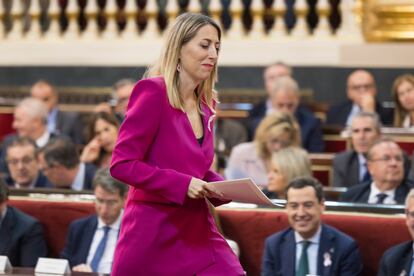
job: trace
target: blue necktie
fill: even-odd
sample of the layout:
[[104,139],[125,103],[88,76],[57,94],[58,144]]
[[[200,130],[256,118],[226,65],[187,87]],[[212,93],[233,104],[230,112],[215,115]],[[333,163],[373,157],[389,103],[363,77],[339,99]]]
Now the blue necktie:
[[307,241],[308,240],[303,240],[302,245],[302,250],[299,262],[298,269],[297,268],[296,276],[306,276],[309,272],[309,266],[307,249],[311,242]]
[[109,226],[103,226],[104,234],[98,245],[93,258],[91,262],[91,267],[93,271],[94,272],[98,272],[97,270],[100,262],[103,256],[108,238],[108,236],[110,228]]
[[388,195],[384,193],[380,193],[376,195],[377,199],[376,205],[377,204],[383,204],[385,199]]

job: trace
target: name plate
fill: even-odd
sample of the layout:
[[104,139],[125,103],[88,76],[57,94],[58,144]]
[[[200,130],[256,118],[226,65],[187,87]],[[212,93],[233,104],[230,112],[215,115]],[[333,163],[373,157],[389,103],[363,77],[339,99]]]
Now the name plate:
[[38,274],[38,273],[43,274],[59,274],[57,275],[69,274],[71,273],[68,261],[66,259],[44,258],[39,258],[35,268],[35,273]]
[[0,258],[0,273],[2,273],[7,272],[12,270],[12,267],[9,260],[7,256],[1,255]]

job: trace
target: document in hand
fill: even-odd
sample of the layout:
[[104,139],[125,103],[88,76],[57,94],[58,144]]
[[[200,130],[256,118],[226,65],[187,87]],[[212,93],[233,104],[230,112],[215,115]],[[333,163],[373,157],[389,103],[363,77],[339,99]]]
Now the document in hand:
[[248,178],[231,180],[224,181],[210,182],[206,185],[213,186],[217,190],[222,193],[224,198],[238,202],[245,203],[251,203],[260,205],[275,206],[283,206],[278,204],[274,204],[269,198],[267,198],[254,182]]

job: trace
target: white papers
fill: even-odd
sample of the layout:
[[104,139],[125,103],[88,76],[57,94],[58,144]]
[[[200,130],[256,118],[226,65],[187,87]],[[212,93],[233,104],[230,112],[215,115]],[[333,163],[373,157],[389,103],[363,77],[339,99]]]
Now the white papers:
[[0,255],[0,274],[2,274],[8,272],[12,270],[12,267],[9,260],[7,256],[2,255],[1,257]]
[[70,274],[70,269],[69,265],[68,260],[64,259],[46,258],[39,258],[35,268],[35,271],[36,275],[41,274],[57,274],[61,275],[66,274]]
[[282,206],[284,205],[275,204],[267,198],[254,182],[248,178],[243,178],[245,179],[240,179],[223,181],[211,182],[206,185],[216,188],[215,189],[223,194],[223,198],[232,200],[237,202],[259,204],[257,205],[278,206]]

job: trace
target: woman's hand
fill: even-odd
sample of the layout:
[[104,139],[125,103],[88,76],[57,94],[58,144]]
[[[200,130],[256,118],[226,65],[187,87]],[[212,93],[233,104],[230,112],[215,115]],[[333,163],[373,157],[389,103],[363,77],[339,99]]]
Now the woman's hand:
[[212,187],[207,185],[208,183],[200,179],[192,177],[188,190],[187,194],[189,197],[194,199],[208,197],[212,197],[221,198],[222,194]]
[[87,163],[91,163],[97,160],[99,156],[101,150],[101,146],[97,138],[94,138],[85,146],[82,152],[80,159],[81,162]]

